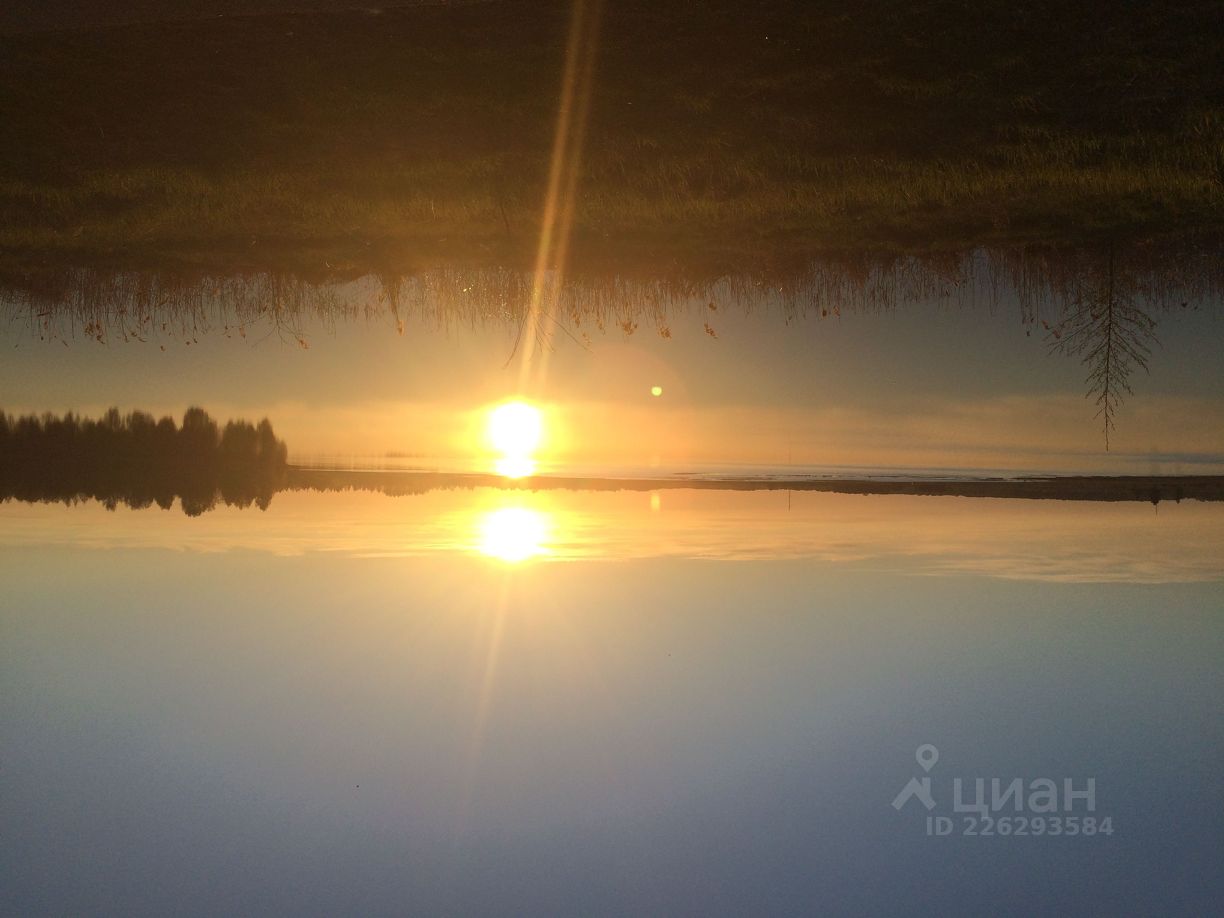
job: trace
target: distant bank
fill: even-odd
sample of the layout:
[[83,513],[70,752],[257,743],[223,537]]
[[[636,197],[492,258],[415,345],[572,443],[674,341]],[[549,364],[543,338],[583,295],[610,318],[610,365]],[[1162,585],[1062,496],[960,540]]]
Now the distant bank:
[[544,476],[510,479],[491,474],[424,472],[336,471],[289,467],[285,489],[326,491],[365,490],[399,496],[436,490],[487,487],[512,490],[648,491],[684,489],[735,491],[813,491],[869,495],[905,495],[1085,501],[1128,501],[1151,502],[1191,500],[1224,501],[1224,476],[1094,476],[1030,477],[990,480],[949,480],[844,478],[834,479],[799,478],[795,479],[732,477],[720,479],[574,477]]

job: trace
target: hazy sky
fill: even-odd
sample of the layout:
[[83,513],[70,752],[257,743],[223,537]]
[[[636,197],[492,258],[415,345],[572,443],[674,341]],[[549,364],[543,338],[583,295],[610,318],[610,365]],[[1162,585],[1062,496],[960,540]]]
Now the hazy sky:
[[[240,551],[219,554],[36,547],[0,552],[1,716],[7,737],[0,808],[0,863],[7,905],[18,914],[365,914],[747,914],[893,914],[1212,913],[1224,892],[1220,870],[1221,596],[1217,585],[1054,584],[933,574],[918,576],[827,563],[659,561],[538,565],[508,571],[476,557],[358,559],[326,552],[290,559]],[[950,816],[952,778],[1096,779],[1096,818],[1112,817],[1114,835],[1071,838],[926,838],[921,806],[898,812],[889,803],[916,773],[915,748],[936,744],[935,799]]]
[[1219,547],[1224,541],[1224,506],[1194,501],[1160,503],[1045,501],[892,495],[681,490],[657,492],[527,492],[485,488],[393,497],[371,492],[280,492],[267,512],[220,506],[194,519],[178,511],[107,509],[94,502],[73,506],[13,502],[0,505],[0,551],[33,546],[114,549],[162,548],[210,554],[237,550],[289,557],[322,552],[364,558],[469,556],[508,563],[530,563],[663,558],[746,561],[807,559],[890,572],[971,573],[1000,579],[1140,583],[1217,582],[1224,579]]

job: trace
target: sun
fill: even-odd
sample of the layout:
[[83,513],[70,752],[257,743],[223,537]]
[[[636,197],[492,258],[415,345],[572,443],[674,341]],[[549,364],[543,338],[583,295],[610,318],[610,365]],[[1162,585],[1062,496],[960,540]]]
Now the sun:
[[487,424],[487,437],[490,444],[500,456],[495,465],[498,472],[509,477],[522,477],[533,473],[535,465],[532,455],[540,445],[543,429],[542,414],[538,408],[521,401],[510,401],[497,406],[490,411]]
[[490,512],[480,519],[478,551],[488,556],[509,563],[517,563],[548,553],[547,542],[549,530],[547,517],[538,511],[521,507],[507,507]]

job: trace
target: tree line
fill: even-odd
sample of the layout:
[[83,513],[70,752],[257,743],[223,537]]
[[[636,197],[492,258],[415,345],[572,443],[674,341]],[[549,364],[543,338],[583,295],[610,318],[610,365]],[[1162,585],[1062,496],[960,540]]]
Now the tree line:
[[73,503],[94,498],[113,510],[120,502],[137,509],[156,504],[167,510],[177,497],[186,515],[196,516],[216,506],[219,500],[230,506],[267,508],[273,495],[284,483],[287,466],[287,449],[266,418],[255,424],[242,420],[230,420],[222,427],[203,408],[191,407],[184,414],[180,425],[170,416],[159,418],[137,410],[126,414],[113,407],[99,418],[84,418],[73,413],[13,416],[0,411],[0,499]]

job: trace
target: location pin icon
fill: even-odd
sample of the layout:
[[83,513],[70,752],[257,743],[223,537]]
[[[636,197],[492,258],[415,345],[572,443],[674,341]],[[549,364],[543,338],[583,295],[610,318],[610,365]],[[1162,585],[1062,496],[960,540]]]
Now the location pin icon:
[[916,749],[916,760],[925,772],[929,772],[938,761],[939,754],[937,748],[931,744],[923,744]]

